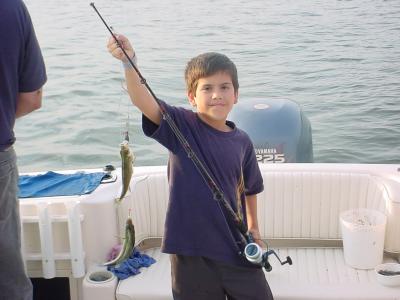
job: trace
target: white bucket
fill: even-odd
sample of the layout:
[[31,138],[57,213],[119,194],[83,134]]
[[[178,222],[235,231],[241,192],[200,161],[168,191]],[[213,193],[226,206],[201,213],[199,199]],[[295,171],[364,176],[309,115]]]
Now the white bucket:
[[386,222],[387,218],[384,214],[376,210],[361,208],[341,212],[340,219],[342,233],[345,263],[356,269],[372,269],[382,263],[383,255],[385,232]]

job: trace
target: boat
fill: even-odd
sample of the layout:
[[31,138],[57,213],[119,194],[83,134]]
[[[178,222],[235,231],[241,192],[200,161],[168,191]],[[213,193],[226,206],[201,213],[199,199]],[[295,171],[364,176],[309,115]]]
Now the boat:
[[[370,258],[377,252],[381,263],[400,263],[400,164],[348,164],[334,163],[328,164],[312,162],[312,153],[310,126],[296,104],[289,101],[276,99],[267,103],[250,102],[250,109],[261,115],[252,122],[264,122],[262,115],[282,113],[277,118],[282,124],[279,134],[263,139],[259,129],[271,132],[271,125],[250,124],[257,129],[253,141],[264,180],[265,190],[258,197],[258,215],[262,237],[275,252],[268,259],[271,269],[264,272],[276,299],[400,299],[400,285],[388,287],[379,282],[374,266],[350,266],[346,256],[341,216],[344,211],[366,209],[379,212],[385,216],[385,228],[380,241],[376,240],[373,245],[367,245],[357,256]],[[161,253],[160,248],[168,199],[167,166],[136,166],[127,195],[120,205],[115,204],[122,187],[121,168],[106,166],[105,168],[57,171],[61,174],[93,174],[102,172],[107,176],[92,193],[67,196],[31,197],[20,198],[20,211],[22,226],[22,249],[28,275],[33,279],[37,299],[45,299],[44,294],[51,293],[53,299],[84,300],[172,299],[168,255]],[[120,280],[103,265],[110,250],[121,241],[127,216],[132,216],[136,232],[136,248],[157,261],[149,267],[140,269],[140,274]],[[281,264],[286,257],[290,257],[294,264]],[[42,173],[27,173],[21,175],[36,176]],[[236,119],[237,124],[249,124],[242,120]],[[269,109],[277,106],[282,108],[276,111]],[[285,130],[292,135],[282,134]],[[287,140],[278,140],[279,136]]]

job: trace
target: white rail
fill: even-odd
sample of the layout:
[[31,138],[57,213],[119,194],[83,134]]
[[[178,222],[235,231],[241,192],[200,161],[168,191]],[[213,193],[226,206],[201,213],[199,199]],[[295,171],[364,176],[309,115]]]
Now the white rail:
[[[43,278],[52,278],[57,277],[56,262],[70,260],[72,273],[72,277],[79,278],[85,276],[85,255],[83,246],[82,231],[81,223],[83,222],[84,218],[80,211],[80,203],[79,198],[71,198],[63,202],[46,201],[42,198],[24,205],[23,209],[25,213],[21,213],[22,231],[22,251],[26,265],[28,261],[42,261],[42,268]],[[65,241],[55,238],[58,225],[58,232],[60,229],[60,225],[65,224],[69,239],[69,245],[64,245]],[[30,236],[30,242],[25,241],[26,236]],[[24,234],[25,229],[29,234]],[[35,226],[38,226],[38,230],[35,230]],[[39,248],[38,241],[40,241],[40,250]],[[27,211],[31,211],[31,213],[26,213]]]
[[80,220],[80,216],[79,201],[71,201],[65,203],[67,209],[68,217],[68,228],[70,247],[71,257],[72,273],[75,278],[83,277],[85,275],[84,254],[82,239],[81,225]]
[[38,210],[39,222],[39,226],[40,240],[42,255],[42,259],[43,277],[47,279],[55,277],[56,272],[55,265],[54,257],[53,236],[52,224],[51,219],[49,215],[49,203],[45,202],[39,202],[37,205]]

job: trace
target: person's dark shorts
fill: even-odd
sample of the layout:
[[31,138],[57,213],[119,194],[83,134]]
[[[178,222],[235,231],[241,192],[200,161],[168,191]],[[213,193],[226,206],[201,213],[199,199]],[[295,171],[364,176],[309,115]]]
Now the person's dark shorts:
[[272,300],[273,296],[265,277],[262,269],[241,267],[229,265],[202,257],[192,256],[187,256],[170,254],[171,266],[172,290],[174,300],[223,300],[227,299],[232,300]]

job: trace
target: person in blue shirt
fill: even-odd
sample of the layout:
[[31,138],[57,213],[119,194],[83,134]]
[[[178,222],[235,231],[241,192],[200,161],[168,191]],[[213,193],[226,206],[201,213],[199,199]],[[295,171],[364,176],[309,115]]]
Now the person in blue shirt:
[[42,87],[47,80],[44,62],[27,8],[21,0],[2,0],[0,7],[0,145],[0,299],[25,300],[32,300],[32,285],[26,274],[21,253],[21,239],[20,232],[21,228],[19,214],[19,205],[17,194],[18,173],[15,153],[13,146],[15,139],[13,130],[16,118],[24,116],[41,107]]
[[[107,47],[112,55],[123,62],[128,90],[131,100],[143,112],[142,123],[143,131],[148,136],[156,140],[169,150],[168,175],[170,190],[162,252],[170,254],[172,277],[172,292],[175,300],[189,300],[205,299],[209,300],[238,299],[252,299],[257,300],[274,299],[261,267],[252,264],[238,253],[238,239],[237,230],[230,220],[227,211],[215,200],[208,186],[162,116],[159,105],[148,91],[114,39],[110,38]],[[260,246],[265,246],[261,241],[257,217],[257,194],[264,190],[263,181],[250,138],[232,122],[227,120],[228,115],[238,100],[238,90],[239,86],[236,67],[227,56],[217,53],[205,53],[195,57],[188,62],[185,72],[188,100],[196,111],[172,106],[160,100],[163,109],[168,112],[196,154],[206,167],[215,182],[222,190],[236,214],[247,226],[249,231]],[[135,53],[128,39],[122,35],[118,35],[117,39],[130,58],[135,59]]]

